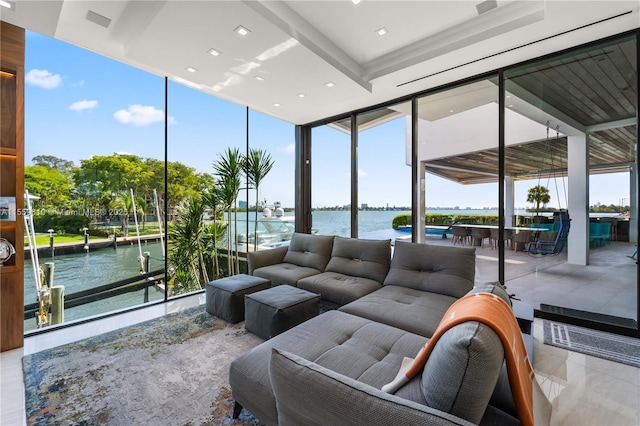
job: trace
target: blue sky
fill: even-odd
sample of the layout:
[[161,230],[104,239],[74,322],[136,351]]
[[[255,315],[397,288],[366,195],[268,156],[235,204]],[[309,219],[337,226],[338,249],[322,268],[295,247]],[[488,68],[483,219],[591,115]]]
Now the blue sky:
[[[52,155],[80,164],[80,160],[96,155],[110,155],[116,152],[124,152],[146,157],[164,159],[164,79],[57,40],[28,31],[26,42],[25,97],[25,162],[28,166],[35,155]],[[213,173],[212,164],[228,146],[245,148],[245,107],[230,103],[171,81],[169,85],[169,160],[181,162],[201,172]],[[410,168],[405,165],[404,139],[405,135],[405,119],[399,119],[363,132],[359,135],[359,202],[375,206],[410,206]],[[272,156],[276,164],[261,186],[260,198],[272,203],[279,200],[285,206],[294,206],[294,126],[254,111],[249,113],[251,147],[266,149]],[[350,204],[350,152],[348,135],[326,127],[313,130],[314,143],[312,156],[313,207],[344,205]],[[454,206],[479,208],[497,205],[497,185],[463,185],[429,177],[427,201],[428,206]],[[618,204],[622,198],[629,198],[629,174],[592,176],[590,204]],[[526,207],[526,190],[537,181],[516,184],[516,207]],[[554,190],[551,205],[558,205]]]

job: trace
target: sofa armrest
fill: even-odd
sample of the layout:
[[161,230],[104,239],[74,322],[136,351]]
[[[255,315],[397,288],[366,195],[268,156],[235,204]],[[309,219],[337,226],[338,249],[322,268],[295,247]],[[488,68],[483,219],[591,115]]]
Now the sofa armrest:
[[289,248],[285,246],[273,249],[250,252],[247,253],[248,272],[251,276],[255,270],[262,267],[283,263],[283,260]]
[[504,286],[500,282],[496,281],[497,282],[475,282],[473,288],[466,294],[483,293],[488,293],[493,294],[503,299],[510,306],[512,305],[510,296]]

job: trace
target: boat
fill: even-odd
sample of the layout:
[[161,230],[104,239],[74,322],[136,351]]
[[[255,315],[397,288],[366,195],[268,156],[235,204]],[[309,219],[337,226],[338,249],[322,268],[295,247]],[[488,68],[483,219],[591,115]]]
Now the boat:
[[[258,250],[275,248],[289,245],[290,241],[295,230],[295,216],[286,216],[283,209],[278,206],[273,209],[269,207],[264,207],[261,218],[258,218],[258,228],[257,232],[250,232],[239,234],[237,240],[238,246],[246,245],[248,243],[252,249],[257,237]],[[252,227],[253,223],[249,222],[248,227]]]

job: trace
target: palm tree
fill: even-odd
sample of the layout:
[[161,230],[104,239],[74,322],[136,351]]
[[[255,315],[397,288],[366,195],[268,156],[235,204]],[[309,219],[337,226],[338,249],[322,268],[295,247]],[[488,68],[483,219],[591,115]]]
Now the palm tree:
[[245,162],[245,171],[248,181],[248,183],[254,187],[256,192],[256,214],[254,222],[254,252],[257,248],[257,241],[258,243],[257,232],[258,222],[257,217],[257,213],[259,198],[259,186],[265,176],[269,173],[275,163],[267,152],[260,149],[250,149]]
[[202,197],[204,205],[212,210],[213,223],[206,225],[204,231],[207,237],[208,247],[213,259],[213,268],[215,272],[215,279],[220,278],[220,272],[217,251],[218,241],[225,237],[227,226],[219,220],[221,216],[221,209],[223,212],[226,207],[222,204],[223,196],[221,189],[216,185],[204,192]]
[[[239,148],[227,148],[226,152],[219,155],[218,161],[214,162],[213,167],[217,176],[222,197],[221,201],[227,208],[229,221],[231,217],[232,210],[235,210],[233,224],[233,236],[232,234],[231,227],[227,226],[227,244],[228,256],[232,256],[232,242],[237,240],[237,214],[236,203],[241,183],[241,175],[244,168],[244,158],[240,153]],[[239,257],[236,243],[235,252],[235,270],[230,257],[228,259],[229,275],[235,275],[239,269]]]
[[129,219],[131,214],[135,214],[139,217],[144,215],[144,206],[146,203],[144,199],[136,197],[135,202],[136,208],[136,212],[133,212],[133,207],[134,203],[129,192],[121,193],[114,199],[109,202],[109,209],[113,212],[118,212],[122,223],[122,229],[124,237],[128,237]]
[[182,292],[197,290],[203,288],[201,283],[209,281],[204,255],[204,235],[202,223],[205,206],[198,198],[190,198],[176,207],[176,215],[169,229],[169,238],[171,245],[168,254],[168,261],[176,270],[176,280]]
[[549,190],[545,187],[540,185],[536,185],[528,190],[527,200],[526,201],[531,203],[535,203],[536,207],[535,206],[536,216],[540,215],[539,214],[540,208],[540,204],[544,205],[550,202],[550,197]]

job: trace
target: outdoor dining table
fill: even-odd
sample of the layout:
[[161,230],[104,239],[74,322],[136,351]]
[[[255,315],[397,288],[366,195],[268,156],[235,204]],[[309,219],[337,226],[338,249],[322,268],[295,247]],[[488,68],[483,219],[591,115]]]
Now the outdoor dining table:
[[[505,226],[504,229],[513,231],[518,232],[536,232],[536,239],[540,232],[544,232],[549,230],[549,228],[539,227],[508,226]],[[473,224],[456,224],[451,227],[463,228],[472,229],[470,228],[483,229],[489,229],[487,230],[495,229],[499,229],[499,225]],[[478,241],[474,241],[474,246],[480,246],[482,242]]]

